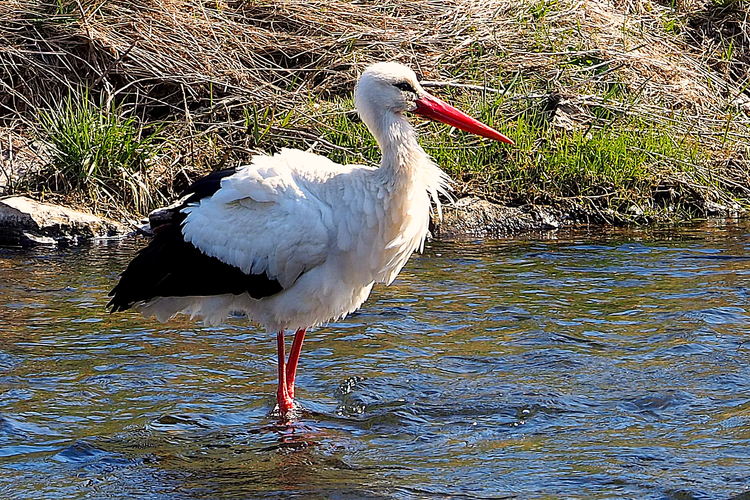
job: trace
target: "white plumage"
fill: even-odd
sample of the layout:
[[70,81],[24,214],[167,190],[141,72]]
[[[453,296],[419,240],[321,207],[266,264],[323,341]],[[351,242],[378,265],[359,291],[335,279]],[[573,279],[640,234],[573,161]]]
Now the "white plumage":
[[[211,323],[220,323],[231,312],[245,312],[251,320],[279,333],[279,405],[284,412],[291,408],[291,399],[285,392],[289,385],[284,377],[283,330],[294,329],[302,336],[292,349],[296,354],[290,372],[292,398],[294,373],[305,329],[344,317],[358,308],[367,299],[374,283],[391,283],[415,250],[421,249],[427,236],[431,205],[440,213],[439,194],[447,194],[450,180],[431,160],[417,141],[415,132],[403,113],[411,111],[493,139],[511,142],[505,137],[433,97],[421,88],[413,71],[397,63],[380,63],[369,67],[360,78],[354,96],[359,115],[377,140],[382,152],[381,166],[341,165],[309,152],[286,149],[272,156],[255,156],[251,163],[222,178],[216,191],[181,208],[177,220],[183,224],[176,237],[184,239],[177,248],[218,259],[218,265],[241,271],[240,276],[258,275],[281,286],[267,293],[255,293],[250,285],[245,293],[233,286],[230,293],[217,293],[217,283],[211,283],[211,293],[181,293],[173,287],[167,292],[140,293],[137,276],[159,268],[162,257],[156,243],[133,261],[112,294],[115,311],[134,307],[163,321],[181,312]],[[184,283],[177,269],[147,282],[156,289],[165,289],[165,283]],[[206,264],[217,266],[216,259]],[[201,262],[194,254],[192,262]]]
[[184,209],[187,215],[183,228],[185,239],[207,254],[249,273],[265,273],[279,280],[284,290],[270,297],[254,300],[248,295],[226,295],[206,297],[167,297],[155,299],[139,307],[143,312],[164,321],[177,313],[186,313],[214,324],[223,321],[229,313],[240,311],[272,332],[316,326],[345,316],[356,309],[366,300],[374,283],[391,283],[413,252],[421,247],[428,233],[430,197],[439,209],[438,192],[447,193],[449,179],[433,162],[417,142],[414,130],[402,113],[388,113],[369,122],[367,92],[379,82],[369,82],[377,72],[386,69],[399,78],[417,79],[411,71],[399,65],[385,63],[371,68],[362,76],[357,89],[357,106],[381,145],[387,145],[379,168],[357,165],[341,165],[321,156],[299,150],[285,149],[273,156],[256,156],[251,163],[221,181],[221,187],[214,195]]

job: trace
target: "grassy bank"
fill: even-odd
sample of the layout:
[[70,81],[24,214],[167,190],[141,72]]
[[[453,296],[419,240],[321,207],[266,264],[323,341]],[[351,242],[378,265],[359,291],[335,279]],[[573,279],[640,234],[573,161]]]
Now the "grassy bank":
[[516,148],[490,144],[434,124],[419,124],[425,147],[459,183],[458,190],[511,205],[550,204],[594,222],[624,222],[687,218],[741,210],[750,200],[750,21],[745,0],[572,2],[568,0],[360,2],[238,1],[46,1],[11,0],[0,5],[0,121],[3,156],[0,177],[5,192],[31,192],[44,198],[57,197],[120,217],[144,212],[165,202],[192,179],[212,169],[244,163],[254,153],[287,147],[312,148],[339,161],[376,162],[376,146],[352,111],[351,93],[357,73],[371,61],[394,59],[412,65],[435,92],[517,140]]

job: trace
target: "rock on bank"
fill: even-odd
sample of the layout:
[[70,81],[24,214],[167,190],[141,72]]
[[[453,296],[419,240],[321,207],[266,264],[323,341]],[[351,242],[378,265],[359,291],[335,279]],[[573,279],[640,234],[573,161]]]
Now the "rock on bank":
[[57,205],[39,202],[20,195],[0,199],[0,245],[23,246],[48,245],[63,245],[76,244],[93,239],[118,237],[127,233],[128,229],[125,225],[100,217]]
[[545,208],[532,206],[522,207],[508,207],[496,204],[471,196],[458,200],[455,204],[443,205],[443,217],[441,221],[435,221],[432,230],[434,237],[441,239],[457,239],[469,237],[488,238],[505,236],[522,233],[556,230],[562,225],[562,217]]

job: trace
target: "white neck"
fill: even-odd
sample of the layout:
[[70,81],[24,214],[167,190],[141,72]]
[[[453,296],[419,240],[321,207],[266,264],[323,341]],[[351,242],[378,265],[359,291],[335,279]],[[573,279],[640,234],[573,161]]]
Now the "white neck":
[[382,152],[381,167],[382,175],[395,183],[399,184],[416,174],[419,166],[425,162],[429,162],[429,157],[417,141],[416,132],[406,118],[402,114],[386,112],[371,126],[371,131],[378,143]]
[[373,120],[364,120],[368,127],[376,139],[382,152],[381,166],[378,170],[378,175],[386,189],[392,193],[401,192],[409,198],[408,192],[414,190],[426,192],[434,203],[440,217],[441,209],[437,193],[442,193],[450,198],[449,193],[451,181],[448,177],[431,159],[418,142],[416,132],[403,114],[386,111]]

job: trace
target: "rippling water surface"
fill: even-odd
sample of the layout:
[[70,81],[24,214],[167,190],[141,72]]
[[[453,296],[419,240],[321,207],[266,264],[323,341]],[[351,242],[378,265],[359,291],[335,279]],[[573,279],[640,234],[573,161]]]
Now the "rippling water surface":
[[275,389],[275,344],[272,338],[236,319],[212,329],[182,319],[159,325],[129,312],[111,316],[103,311],[107,293],[139,242],[56,251],[0,249],[0,498],[215,498],[219,497],[408,498],[732,498],[750,489],[750,225],[738,225],[559,236],[555,238],[430,244],[423,256],[415,256],[392,287],[378,287],[363,309],[343,322],[314,331],[306,342],[298,377],[298,401],[306,408],[300,419],[286,426],[270,415]]

